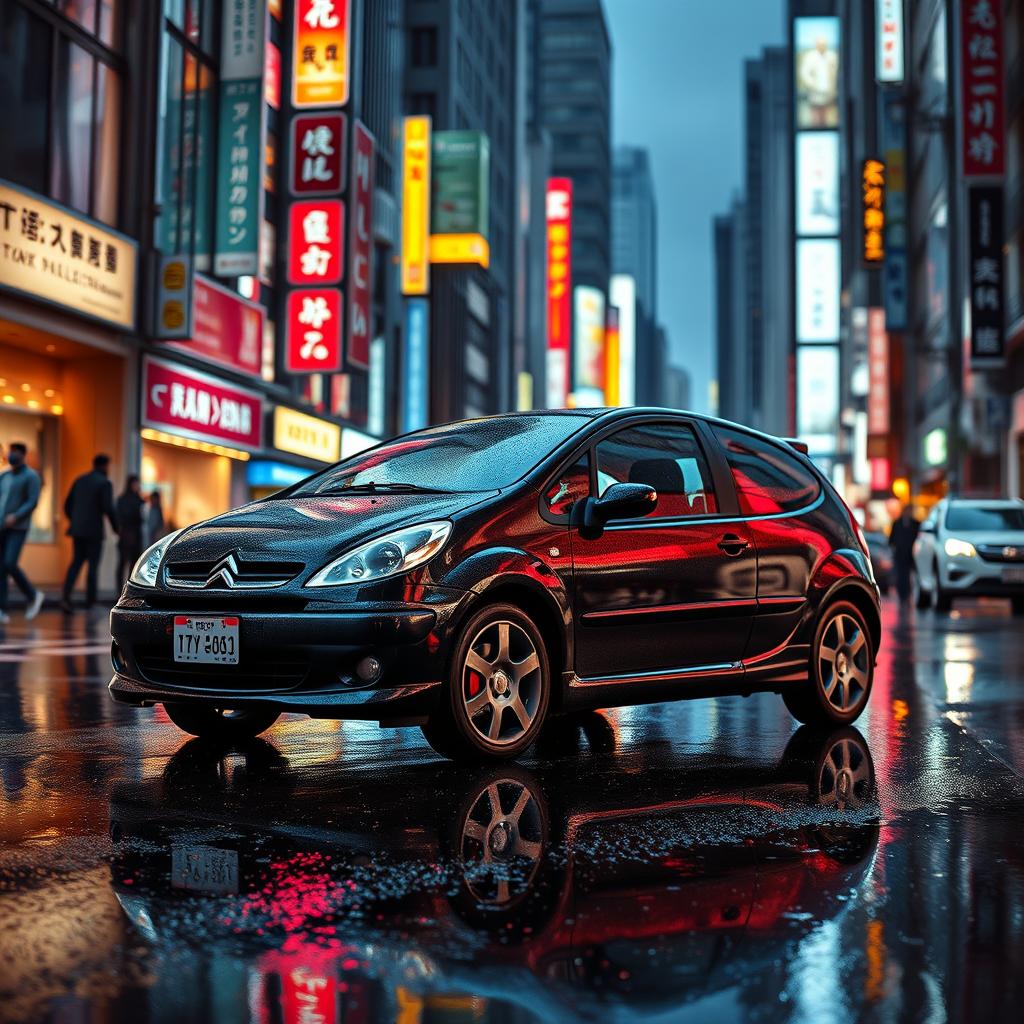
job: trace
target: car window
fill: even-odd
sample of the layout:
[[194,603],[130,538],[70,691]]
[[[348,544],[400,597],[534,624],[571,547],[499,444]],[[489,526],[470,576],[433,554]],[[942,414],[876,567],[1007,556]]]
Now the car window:
[[561,413],[556,415],[520,415],[492,417],[443,425],[406,435],[352,457],[299,484],[289,495],[301,497],[336,493],[347,488],[387,485],[405,485],[447,491],[474,492],[506,487],[520,479],[556,447],[587,424],[587,416]]
[[747,515],[767,515],[793,511],[807,506],[819,496],[821,484],[811,470],[795,456],[781,447],[744,432],[716,426],[713,430],[724,449],[736,488],[740,511]]
[[1024,531],[1024,507],[1018,508],[1010,506],[1002,507],[986,507],[952,504],[947,511],[946,520],[946,529],[952,531]]
[[586,454],[550,481],[544,492],[544,504],[551,514],[557,516],[567,515],[575,502],[587,496],[590,489],[589,458]]
[[626,428],[599,442],[596,448],[598,488],[602,495],[611,484],[619,482],[642,483],[653,487],[658,495],[657,507],[647,518],[682,517],[704,515],[716,512],[718,508],[709,470],[693,430],[684,424],[652,423]]

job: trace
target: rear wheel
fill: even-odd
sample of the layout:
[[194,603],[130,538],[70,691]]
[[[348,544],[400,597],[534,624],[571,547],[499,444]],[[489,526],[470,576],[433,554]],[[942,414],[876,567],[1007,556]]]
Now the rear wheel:
[[932,593],[930,589],[925,588],[921,580],[920,574],[915,568],[912,573],[912,585],[914,593],[914,602],[917,609],[922,610],[930,608],[932,603]]
[[546,651],[539,629],[523,611],[507,603],[488,606],[470,618],[462,630],[451,659],[448,681],[436,712],[422,729],[426,741],[441,755],[456,760],[498,761],[516,757],[534,742],[546,716],[550,697],[550,672]]
[[813,640],[807,681],[790,687],[783,691],[783,699],[791,714],[801,722],[815,724],[850,724],[860,715],[868,700],[873,680],[874,664],[873,643],[863,615],[855,605],[845,601],[838,601],[828,607],[822,615]]
[[261,707],[234,709],[209,706],[165,703],[164,707],[172,722],[185,732],[206,739],[222,742],[236,742],[253,738],[271,727],[279,717],[279,712],[273,708]]

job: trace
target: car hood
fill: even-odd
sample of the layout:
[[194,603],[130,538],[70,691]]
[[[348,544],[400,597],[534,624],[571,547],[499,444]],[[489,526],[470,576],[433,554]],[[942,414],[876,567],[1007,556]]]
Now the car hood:
[[214,562],[231,554],[242,560],[301,562],[310,568],[319,567],[326,560],[364,541],[407,525],[447,518],[500,492],[428,494],[367,494],[271,499],[255,502],[185,529],[170,546],[164,562],[169,565],[182,562]]
[[979,531],[948,529],[944,532],[946,538],[954,538],[966,540],[975,545],[979,544],[999,546],[1011,546],[1024,549],[1024,531]]

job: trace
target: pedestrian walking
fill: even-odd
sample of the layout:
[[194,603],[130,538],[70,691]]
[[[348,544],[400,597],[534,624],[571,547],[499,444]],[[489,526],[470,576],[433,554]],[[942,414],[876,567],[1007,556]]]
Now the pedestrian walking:
[[149,505],[146,518],[146,543],[148,547],[163,537],[165,533],[166,527],[162,506],[162,500],[160,491],[154,490],[149,497]]
[[93,469],[81,475],[73,482],[64,504],[64,512],[70,523],[67,533],[73,541],[73,556],[64,581],[61,608],[66,613],[72,613],[71,595],[83,565],[87,565],[86,607],[93,607],[97,596],[97,576],[104,538],[104,517],[108,520],[115,533],[119,531],[112,486],[109,477],[109,455],[97,454],[93,461]]
[[0,476],[0,624],[8,622],[8,576],[12,579],[24,595],[28,604],[25,618],[30,620],[35,618],[42,606],[45,595],[33,586],[18,563],[28,533],[32,513],[38,504],[41,488],[40,475],[27,464],[27,446],[19,441],[9,445],[8,456],[9,469]]
[[919,524],[913,515],[912,510],[909,505],[903,508],[900,516],[890,528],[889,541],[893,556],[893,569],[898,596],[901,602],[909,601],[911,593],[911,586],[913,567],[913,548],[919,532]]
[[142,497],[139,477],[135,474],[128,476],[124,490],[117,500],[116,510],[119,529],[118,548],[117,585],[119,592],[142,552],[143,540],[143,512],[146,504]]

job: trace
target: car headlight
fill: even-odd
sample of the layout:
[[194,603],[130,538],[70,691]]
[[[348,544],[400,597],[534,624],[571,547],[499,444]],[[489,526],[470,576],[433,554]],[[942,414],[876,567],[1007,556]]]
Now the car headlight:
[[165,536],[149,547],[141,556],[136,563],[130,576],[130,581],[135,585],[147,587],[155,586],[160,565],[168,547],[182,530],[177,530]]
[[307,583],[306,587],[328,587],[368,582],[404,573],[425,563],[443,547],[451,532],[451,522],[441,521],[404,528],[368,542],[336,559],[317,572]]
[[974,545],[969,542],[960,539],[952,538],[948,538],[944,544],[944,550],[946,555],[950,557],[974,557],[977,553]]

